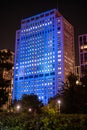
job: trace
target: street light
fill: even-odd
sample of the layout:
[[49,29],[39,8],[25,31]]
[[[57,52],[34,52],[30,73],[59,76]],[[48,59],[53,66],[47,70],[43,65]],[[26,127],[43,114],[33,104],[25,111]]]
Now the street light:
[[76,80],[76,85],[79,86],[77,85],[82,85],[81,81],[80,80]]
[[17,105],[16,108],[17,111],[19,111],[21,107],[20,105]]
[[30,108],[27,110],[30,112],[33,110]]
[[80,81],[79,83],[79,80],[76,80],[76,85],[79,85]]
[[58,100],[58,103],[59,113],[60,115],[60,108],[61,100]]

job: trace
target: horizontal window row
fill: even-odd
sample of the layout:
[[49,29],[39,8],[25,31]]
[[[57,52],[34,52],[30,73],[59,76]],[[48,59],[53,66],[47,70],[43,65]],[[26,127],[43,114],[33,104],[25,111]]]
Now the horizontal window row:
[[[37,75],[32,75],[24,77],[20,77],[19,80],[21,80],[31,78],[36,78],[40,77],[49,76],[55,75],[55,72],[51,72],[49,75],[49,73]],[[18,80],[18,78],[15,78],[15,80]]]

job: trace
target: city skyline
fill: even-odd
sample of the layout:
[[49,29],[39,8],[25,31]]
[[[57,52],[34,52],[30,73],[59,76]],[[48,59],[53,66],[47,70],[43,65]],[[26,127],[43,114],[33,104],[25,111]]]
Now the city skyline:
[[[71,0],[73,1],[65,0],[67,1],[59,0],[61,1],[57,0],[53,1],[47,0],[46,1],[42,0],[37,0],[33,2],[34,1],[30,0],[29,3],[27,1],[23,2],[21,0],[21,3],[14,1],[16,2],[9,2],[11,1],[5,2],[0,2],[0,14],[1,18],[0,23],[0,50],[5,48],[10,49],[13,51],[14,51],[15,45],[15,39],[16,31],[19,27],[20,29],[20,23],[21,19],[23,19],[40,13],[47,10],[55,8],[58,8],[60,13],[74,26],[75,32],[75,36],[77,40],[77,34],[82,34],[87,32],[87,28],[86,24],[87,22],[87,18],[85,17],[87,12],[86,5],[86,0],[82,1],[80,0],[78,1],[80,2]],[[77,43],[75,43],[76,47],[77,49]],[[76,39],[75,42],[77,42]],[[41,6],[42,5],[44,6]]]

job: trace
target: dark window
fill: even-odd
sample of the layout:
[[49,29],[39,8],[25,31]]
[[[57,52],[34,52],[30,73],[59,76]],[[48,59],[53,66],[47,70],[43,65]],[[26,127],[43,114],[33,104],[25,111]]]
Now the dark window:
[[49,76],[49,73],[46,73],[45,76]]
[[85,53],[84,56],[85,62],[87,62],[87,53]]
[[80,37],[80,43],[82,41],[82,37]]
[[81,54],[81,65],[83,62],[83,54]]
[[60,27],[58,27],[58,30],[60,30]]
[[55,75],[55,72],[51,72],[50,75]]
[[37,78],[38,76],[39,75],[35,75],[34,78]]
[[83,40],[85,44],[86,42],[86,36],[83,36]]
[[26,79],[28,79],[28,77],[23,77]]
[[22,77],[18,78],[21,80],[24,78]]
[[29,78],[33,78],[32,74],[31,76],[30,74]]
[[40,74],[39,77],[43,77],[43,74]]

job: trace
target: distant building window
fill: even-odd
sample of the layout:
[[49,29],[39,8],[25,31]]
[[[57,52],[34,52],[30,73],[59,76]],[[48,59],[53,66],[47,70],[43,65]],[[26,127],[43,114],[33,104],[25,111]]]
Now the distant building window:
[[86,36],[83,36],[83,40],[85,44],[86,41]]
[[80,43],[82,41],[82,37],[80,37]]

